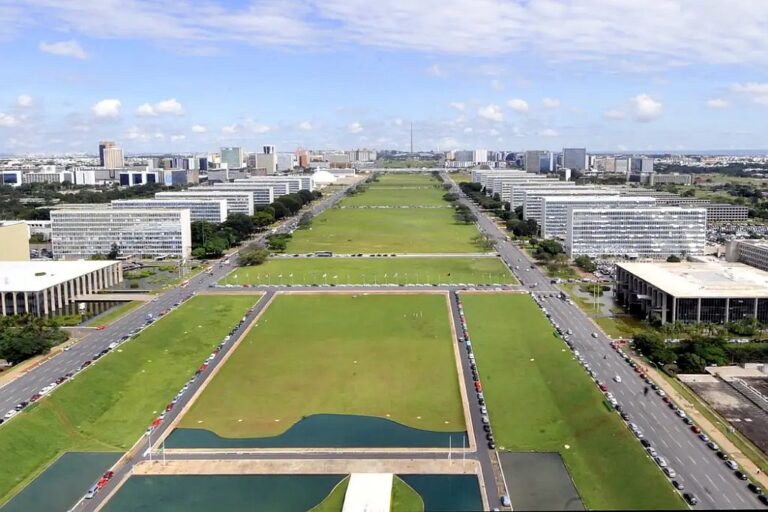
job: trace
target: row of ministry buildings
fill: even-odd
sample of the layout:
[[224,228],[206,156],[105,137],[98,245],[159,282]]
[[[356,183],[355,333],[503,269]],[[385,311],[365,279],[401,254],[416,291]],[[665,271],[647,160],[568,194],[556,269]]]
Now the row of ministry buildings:
[[705,249],[707,224],[744,221],[748,218],[748,208],[743,206],[712,203],[706,200],[682,197],[669,193],[629,186],[583,185],[522,171],[474,170],[471,180],[481,184],[487,192],[510,204],[512,209],[522,208],[524,219],[534,219],[539,226],[541,238],[560,240],[570,257],[581,256],[638,259],[665,259],[671,256],[703,255]]

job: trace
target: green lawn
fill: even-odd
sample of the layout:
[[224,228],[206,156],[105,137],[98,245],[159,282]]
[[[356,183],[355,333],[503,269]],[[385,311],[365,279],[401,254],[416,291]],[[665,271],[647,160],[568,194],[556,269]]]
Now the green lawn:
[[375,258],[363,257],[361,258],[283,258],[271,259],[259,266],[237,268],[222,280],[222,284],[333,284],[394,283],[398,284],[417,283],[435,284],[452,283],[491,284],[497,283],[512,284],[517,282],[506,266],[496,257],[445,257],[441,258],[415,257]]
[[465,430],[449,324],[446,297],[441,294],[403,295],[327,294],[319,295],[282,295],[277,297],[181,421],[180,427],[209,429],[224,437],[236,438],[273,436],[284,432],[303,417],[319,413],[364,415],[388,418],[412,427],[445,432]]
[[336,209],[329,210],[315,218],[310,228],[296,231],[288,245],[287,253],[305,253],[324,250],[340,253],[375,253],[379,252],[396,253],[432,253],[447,252],[454,253],[477,252],[481,250],[470,240],[478,233],[474,225],[456,224],[452,209]]
[[424,502],[420,495],[411,487],[396,475],[393,480],[391,504],[390,508],[391,512],[420,512],[424,511]]
[[107,325],[133,310],[144,304],[144,301],[131,301],[115,306],[105,313],[91,319],[87,321],[85,325],[89,326],[102,325]]
[[198,366],[250,306],[258,299],[254,296],[198,296],[159,321],[135,339],[125,344],[33,406],[12,421],[0,427],[0,503],[7,500],[62,453],[68,451],[124,451],[136,442],[146,427],[173,397]]
[[440,187],[438,181],[423,185],[410,185],[402,187],[382,186],[373,183],[365,192],[345,198],[341,204],[346,207],[369,206],[437,206],[451,208],[451,204],[441,198],[446,192]]
[[463,294],[462,298],[497,444],[507,450],[557,452],[561,454],[587,509],[683,509],[682,501],[616,414],[608,411],[602,402],[602,395],[562,342],[552,334],[552,327],[527,295],[495,294]]
[[349,477],[346,477],[336,485],[326,498],[317,505],[311,508],[309,512],[342,512],[346,491],[349,484]]

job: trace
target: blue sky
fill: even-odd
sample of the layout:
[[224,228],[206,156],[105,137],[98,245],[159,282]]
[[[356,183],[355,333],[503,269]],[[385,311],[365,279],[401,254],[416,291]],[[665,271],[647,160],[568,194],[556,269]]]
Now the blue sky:
[[768,2],[753,0],[611,0],[381,0],[153,1],[143,0],[0,0],[0,57],[4,78],[0,83],[0,153],[94,152],[98,139],[117,139],[127,152],[160,151],[212,151],[223,145],[242,145],[250,151],[272,143],[281,151],[305,148],[408,148],[408,124],[413,122],[416,149],[490,148],[515,150],[580,146],[606,151],[768,148],[765,118],[768,113]]

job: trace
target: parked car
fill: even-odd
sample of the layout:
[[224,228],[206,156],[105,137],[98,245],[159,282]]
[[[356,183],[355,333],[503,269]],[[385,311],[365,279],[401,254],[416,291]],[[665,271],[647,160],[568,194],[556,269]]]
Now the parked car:
[[697,504],[698,502],[697,498],[692,494],[690,493],[683,493],[684,498],[688,504],[693,506]]

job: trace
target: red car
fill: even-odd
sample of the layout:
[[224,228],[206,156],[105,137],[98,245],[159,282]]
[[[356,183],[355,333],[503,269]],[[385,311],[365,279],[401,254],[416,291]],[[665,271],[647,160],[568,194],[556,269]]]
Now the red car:
[[103,325],[99,325],[96,329],[101,331],[105,329],[105,326]]
[[599,383],[599,389],[604,392],[606,392],[608,389],[606,385],[602,383]]
[[102,489],[108,482],[109,480],[103,477],[97,482],[97,487],[98,489]]
[[478,381],[475,382],[475,387],[477,392],[481,392],[482,391],[482,387],[480,382]]
[[666,403],[670,403],[670,398],[668,396],[664,396],[663,398],[662,396],[662,400]]
[[38,393],[35,393],[35,394],[31,396],[29,400],[30,402],[34,402],[41,398],[42,395]]
[[173,409],[174,405],[173,403],[170,403],[166,406],[165,411],[167,412],[171,411]]
[[692,425],[690,428],[694,433],[699,434],[701,433],[701,429],[697,426],[696,425]]
[[111,470],[109,470],[105,472],[102,478],[109,480],[114,476],[114,472]]

